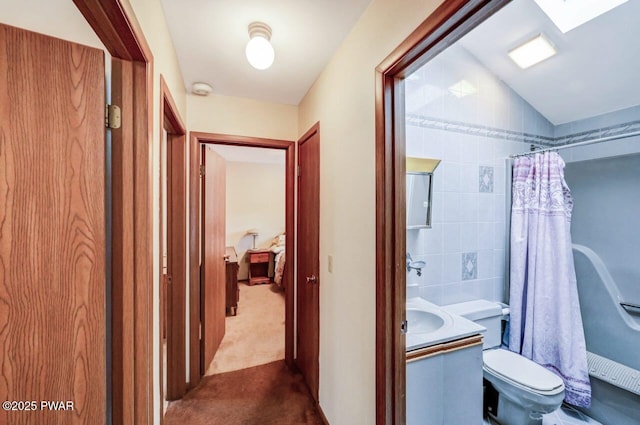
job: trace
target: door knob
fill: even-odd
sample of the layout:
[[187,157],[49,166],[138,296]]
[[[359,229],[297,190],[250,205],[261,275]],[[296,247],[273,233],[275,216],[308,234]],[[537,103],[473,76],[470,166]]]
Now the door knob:
[[317,283],[317,277],[315,275],[311,275],[306,277],[306,282],[312,284]]

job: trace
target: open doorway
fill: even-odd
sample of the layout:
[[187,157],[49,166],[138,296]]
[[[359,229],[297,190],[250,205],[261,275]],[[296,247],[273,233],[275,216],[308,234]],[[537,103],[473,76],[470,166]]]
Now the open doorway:
[[[224,198],[225,294],[225,329],[224,336],[211,362],[205,365],[205,376],[248,368],[285,359],[285,283],[283,273],[286,262],[285,202],[286,188],[286,154],[284,150],[263,148],[220,145],[213,144],[205,147],[217,153],[224,162]],[[209,245],[207,239],[222,236],[209,234],[202,231],[203,246]],[[206,209],[208,202],[204,202],[203,214],[211,214]],[[209,194],[203,192],[203,199]]]
[[159,408],[163,418],[169,401],[181,398],[185,391],[185,307],[184,294],[186,290],[186,212],[185,207],[186,171],[183,165],[186,155],[186,142],[185,127],[179,115],[172,96],[163,78],[161,77],[160,97],[161,134],[160,157],[160,269],[160,339],[161,343],[159,364],[162,402]]
[[[279,338],[284,347],[284,358],[287,365],[293,365],[293,304],[294,300],[293,281],[293,264],[285,261],[281,278],[276,276],[277,268],[275,263],[278,246],[292,259],[294,234],[294,198],[295,142],[287,141],[212,134],[192,133],[191,149],[191,218],[193,222],[201,222],[201,229],[197,228],[190,249],[191,260],[190,323],[192,330],[190,340],[190,387],[195,386],[208,369],[215,355],[211,352],[207,360],[200,348],[208,345],[206,328],[205,305],[200,301],[207,296],[200,283],[201,269],[206,284],[206,256],[202,249],[205,245],[200,242],[207,241],[204,219],[209,215],[203,214],[200,206],[209,201],[201,196],[202,186],[206,185],[208,169],[204,155],[213,155],[222,159],[225,169],[226,163],[219,154],[212,150],[202,150],[204,146],[215,146],[222,148],[266,149],[261,156],[267,151],[284,153],[284,174],[279,178],[284,187],[284,196],[278,208],[284,210],[284,227],[281,220],[276,226],[256,222],[261,213],[253,210],[258,208],[262,213],[276,201],[262,200],[263,207],[256,207],[247,204],[250,195],[244,195],[252,187],[259,186],[261,175],[252,171],[254,178],[249,179],[243,178],[240,184],[245,186],[238,189],[236,182],[229,190],[234,193],[224,195],[224,199],[230,198],[232,208],[249,209],[249,216],[246,220],[234,221],[240,214],[230,211],[229,236],[226,236],[226,220],[222,234],[217,236],[217,244],[222,247],[221,258],[225,259],[221,276],[223,281],[225,300],[221,307],[223,316],[229,313],[230,321],[239,317],[238,313],[245,310],[242,301],[242,286],[240,286],[240,301],[235,286],[238,279],[253,279],[247,289],[265,290],[272,287],[284,289],[284,334]],[[258,168],[255,164],[251,167],[234,164],[229,167],[230,173],[246,175],[249,169]],[[203,322],[203,344],[198,337],[201,319]],[[272,190],[263,189],[261,194],[255,194],[253,198],[259,198]],[[234,288],[226,291],[228,268],[229,286]],[[204,176],[200,177],[201,169],[198,164],[203,164]],[[270,283],[277,278],[281,285]],[[272,240],[275,244],[273,250],[269,250]],[[254,235],[256,240],[255,252],[253,248]],[[258,364],[259,355],[252,362]],[[263,289],[257,288],[269,282]],[[227,339],[233,339],[235,332]],[[227,364],[224,368],[235,367]],[[238,256],[238,251],[246,253]],[[242,259],[250,261],[243,264]],[[257,281],[266,283],[256,285]],[[284,230],[285,237],[280,237]],[[282,296],[277,293],[271,295]]]
[[[595,276],[581,242],[593,243],[593,225],[581,220],[593,212],[585,190],[611,192],[597,165],[618,161],[617,170],[637,149],[638,132],[629,118],[637,108],[637,98],[616,84],[626,75],[618,72],[639,66],[620,50],[607,47],[629,45],[629,33],[618,31],[637,5],[628,3],[602,13],[566,31],[534,0],[518,0],[510,2],[446,2],[379,67],[378,133],[380,209],[378,217],[379,255],[380,334],[385,350],[379,357],[379,377],[383,379],[385,362],[392,363],[390,383],[406,402],[406,423],[481,423],[516,423],[512,414],[538,418],[538,422],[607,423],[626,423],[635,414],[608,408],[597,365],[628,361],[622,349],[599,353],[597,325],[589,321],[589,295],[596,293],[598,284],[586,277]],[[556,213],[543,201],[558,186],[563,194],[553,205],[566,229],[563,238],[544,237],[541,251],[557,253],[567,248],[567,277],[552,271],[553,279],[534,279],[537,275],[560,264],[559,255],[541,256],[532,244],[531,234],[546,234],[543,225],[532,230],[528,224]],[[493,371],[508,379],[526,364],[531,376],[546,376],[544,407],[526,405],[508,395],[510,388],[494,378]],[[416,335],[424,330],[424,312],[455,322],[443,335],[456,341],[455,348],[444,338],[434,342]],[[483,342],[470,340],[456,331],[455,321],[461,318],[476,321],[489,317],[498,318],[491,324],[485,323]],[[547,53],[524,63],[514,53],[532,39],[551,46]],[[452,369],[452,353],[461,357],[466,349],[477,350],[484,348],[475,365]],[[386,416],[396,423],[405,423],[403,405],[391,396],[385,399]],[[434,379],[428,362],[441,361],[437,371],[446,384],[441,387],[420,388]],[[455,392],[465,403],[432,404],[444,391]],[[602,312],[606,305],[619,303],[603,295],[598,300],[598,324],[610,319]],[[543,160],[554,166],[554,173],[542,173],[523,165]],[[555,287],[574,292],[552,307],[545,302],[554,298]],[[510,353],[493,370],[490,362],[495,354]],[[607,229],[607,239],[619,241],[612,233],[626,229],[622,225]],[[606,79],[595,70],[600,63],[609,63]],[[557,358],[571,358],[572,372],[567,372]],[[602,45],[606,60],[592,56]],[[531,381],[518,379],[518,385],[532,389]],[[574,316],[571,320],[556,320],[559,314]],[[420,221],[409,221],[417,208]],[[598,184],[585,181],[596,173]],[[568,347],[582,347],[569,354],[563,351]],[[599,45],[605,34],[613,41]],[[423,181],[419,198],[417,174]],[[492,313],[480,312],[478,307],[494,309]],[[571,323],[570,331],[562,332],[564,323]],[[527,226],[521,224],[522,214],[527,214]],[[513,400],[514,411],[503,407]],[[505,374],[504,365],[517,366]],[[394,262],[406,268],[388,268]],[[473,397],[464,393],[474,387]],[[436,352],[446,347],[446,356]],[[614,179],[626,179],[618,172]]]

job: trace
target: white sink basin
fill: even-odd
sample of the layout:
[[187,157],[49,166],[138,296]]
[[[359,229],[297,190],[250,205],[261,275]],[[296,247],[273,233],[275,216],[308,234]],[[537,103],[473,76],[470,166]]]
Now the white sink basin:
[[445,320],[439,315],[432,312],[410,308],[406,308],[406,317],[408,324],[408,334],[416,334],[433,332],[441,328],[445,324]]

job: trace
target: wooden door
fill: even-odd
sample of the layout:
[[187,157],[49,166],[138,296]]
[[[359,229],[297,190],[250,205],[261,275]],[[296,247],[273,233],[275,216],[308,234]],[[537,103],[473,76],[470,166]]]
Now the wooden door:
[[320,283],[319,266],[319,148],[319,129],[317,123],[299,142],[298,230],[297,271],[297,349],[296,364],[301,371],[315,400],[318,401],[319,370],[319,287]]
[[[105,202],[104,56],[102,51],[0,24],[0,371],[0,401],[35,401],[34,412],[0,410],[0,424],[100,424],[106,421],[105,296]],[[40,401],[73,401],[73,411],[41,409]]]
[[201,374],[205,373],[215,354],[225,333],[225,247],[225,199],[226,193],[225,186],[226,168],[224,159],[210,148],[203,145],[202,150],[202,163],[203,167],[202,186],[201,238],[202,242],[202,271],[200,304],[202,332],[201,347]]

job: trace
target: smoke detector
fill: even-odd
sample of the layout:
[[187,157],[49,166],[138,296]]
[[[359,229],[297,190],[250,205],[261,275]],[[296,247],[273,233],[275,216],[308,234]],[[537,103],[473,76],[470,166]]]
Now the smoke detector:
[[192,93],[198,95],[202,96],[206,96],[210,94],[213,90],[212,86],[206,83],[201,82],[197,82],[192,84]]

